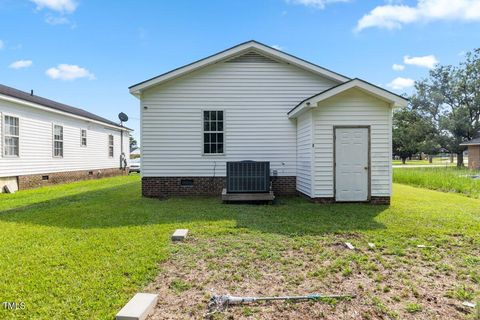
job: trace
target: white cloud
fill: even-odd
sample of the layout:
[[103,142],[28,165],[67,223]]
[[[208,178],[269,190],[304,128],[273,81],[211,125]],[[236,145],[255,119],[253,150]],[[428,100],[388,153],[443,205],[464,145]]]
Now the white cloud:
[[359,32],[364,29],[374,27],[390,29],[400,29],[403,25],[418,22],[428,22],[438,20],[476,21],[480,21],[480,1],[476,0],[418,0],[417,6],[397,5],[390,4],[376,7],[358,21],[355,31]]
[[414,86],[415,82],[413,79],[405,78],[401,77],[397,77],[388,84],[386,85],[389,87],[395,90],[401,90],[412,87]]
[[0,50],[4,48],[5,46],[4,42],[1,40],[0,41]]
[[427,68],[431,69],[435,67],[435,65],[439,62],[435,56],[433,55],[422,56],[416,57],[411,57],[407,55],[405,56],[404,57],[404,63],[410,65],[415,65],[415,66]]
[[400,64],[393,64],[392,67],[393,70],[398,71],[403,71],[405,68],[405,66]]
[[37,9],[40,10],[44,8],[47,8],[51,10],[63,13],[71,13],[75,11],[78,5],[78,3],[74,0],[30,0],[37,5]]
[[47,15],[44,21],[51,25],[58,25],[69,24],[70,22],[71,21],[67,18],[62,16],[60,17],[56,17],[48,15]]
[[332,3],[345,2],[349,2],[352,0],[286,0],[287,3],[302,5],[318,9],[324,9],[326,5]]
[[46,73],[50,78],[59,80],[70,81],[81,78],[87,78],[90,80],[95,80],[95,75],[88,70],[84,68],[80,67],[76,65],[63,64],[59,64],[57,67],[53,67],[47,70]]
[[271,46],[272,48],[282,51],[285,49],[283,47],[277,44],[275,44]]
[[16,69],[27,68],[29,67],[34,63],[30,60],[19,60],[14,62],[9,65],[9,68]]

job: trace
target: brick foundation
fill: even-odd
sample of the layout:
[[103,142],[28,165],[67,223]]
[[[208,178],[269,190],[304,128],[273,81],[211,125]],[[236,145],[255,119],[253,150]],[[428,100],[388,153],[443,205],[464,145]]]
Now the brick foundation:
[[[226,177],[142,177],[142,195],[146,197],[159,198],[166,198],[174,196],[220,196],[222,189],[226,187]],[[297,191],[296,188],[296,176],[288,176],[286,177],[275,177],[272,183],[272,188],[275,194],[279,196],[285,196],[300,195],[315,203],[322,204],[331,204],[336,202],[334,197],[311,198]],[[386,205],[390,205],[390,197],[386,197],[372,196],[369,202],[373,204]],[[193,185],[182,185],[182,179],[184,183],[189,183],[193,182]]]
[[[298,192],[299,195],[314,203],[321,204],[331,204],[336,203],[336,201],[334,197],[322,197],[312,198],[300,192]],[[371,196],[369,203],[376,205],[390,205],[390,197],[386,196]]]
[[479,170],[480,170],[480,145],[471,145],[469,146],[468,147],[468,166],[470,169]]
[[19,190],[29,189],[41,187],[54,184],[66,183],[83,180],[96,179],[115,176],[128,174],[128,170],[123,170],[116,168],[110,168],[108,169],[101,169],[89,170],[73,171],[63,172],[49,173],[30,175],[18,176],[18,182]]
[[391,197],[387,196],[371,196],[370,202],[371,204],[382,205],[390,205],[390,201]]
[[[226,177],[142,177],[142,195],[146,197],[159,197],[161,198],[175,196],[189,196],[193,195],[218,196],[221,194],[222,189],[226,187]],[[285,177],[275,177],[272,183],[272,189],[276,195],[296,195],[296,176],[287,176]],[[192,185],[182,185],[182,179],[184,183],[194,182]]]
[[320,198],[310,198],[310,202],[311,201],[317,204],[332,204],[336,202],[334,197],[322,197]]

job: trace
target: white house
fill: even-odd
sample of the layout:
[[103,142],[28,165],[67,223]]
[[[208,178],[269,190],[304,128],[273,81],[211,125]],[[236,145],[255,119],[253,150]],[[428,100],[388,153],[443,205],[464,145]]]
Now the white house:
[[[128,129],[113,122],[83,110],[66,105],[5,86],[0,85],[0,110],[1,122],[0,188],[2,192],[7,184],[14,189],[24,189],[41,186],[47,184],[124,174],[125,170],[121,169],[121,153],[123,152],[128,156],[129,148]],[[122,167],[126,165],[123,161]]]
[[132,86],[129,92],[140,99],[142,164],[142,193],[149,197],[192,194],[219,194],[225,184],[226,162],[246,160],[269,161],[271,170],[279,176],[273,182],[273,191],[278,194],[302,194],[317,202],[352,201],[369,201],[377,203],[388,203],[392,192],[391,144],[392,108],[407,106],[407,99],[359,79],[352,79],[291,55],[254,41],[250,41]]

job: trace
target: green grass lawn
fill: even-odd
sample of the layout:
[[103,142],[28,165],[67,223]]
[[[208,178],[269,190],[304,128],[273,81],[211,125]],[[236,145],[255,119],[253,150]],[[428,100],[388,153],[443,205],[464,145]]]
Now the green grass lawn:
[[449,167],[436,168],[430,167],[428,168],[395,168],[393,178],[394,182],[446,192],[452,192],[461,193],[468,196],[476,198],[480,198],[480,179],[473,179],[472,176],[480,176],[480,171],[473,171],[465,168]]
[[[392,160],[392,164],[395,165],[408,165],[406,166],[413,165],[417,166],[420,165],[429,165],[450,166],[456,166],[456,159],[452,164],[448,158],[433,158],[433,160],[431,164],[428,160],[429,159],[417,160],[407,160],[405,164],[403,164],[401,160]],[[465,159],[464,159],[465,164],[469,160]]]
[[[165,290],[177,300],[171,304],[177,306],[183,292],[207,290],[200,285],[212,269],[229,276],[231,289],[240,288],[242,281],[256,279],[260,285],[267,274],[282,272],[282,281],[264,285],[272,290],[284,284],[292,291],[323,289],[320,284],[331,290],[346,283],[353,285],[347,289],[362,296],[355,301],[365,318],[408,316],[411,312],[420,318],[428,318],[436,310],[431,296],[436,289],[441,307],[450,316],[472,316],[455,310],[454,305],[479,298],[480,268],[480,200],[396,184],[391,207],[362,204],[317,205],[298,197],[281,199],[276,205],[224,205],[216,198],[174,198],[163,201],[141,198],[139,176],[130,176],[68,184],[0,196],[0,302],[25,302],[25,309],[9,310],[0,309],[0,319],[111,319],[135,292],[142,290]],[[180,260],[188,265],[173,265],[173,269],[206,270],[196,274],[193,280],[175,271],[167,287],[149,285],[159,272],[168,272],[168,265]],[[183,247],[170,244],[169,237],[175,228],[190,228],[192,237]],[[343,241],[350,241],[361,250],[350,252],[342,247]],[[260,312],[256,309],[241,309],[239,318]],[[342,309],[330,309],[320,312],[341,312],[351,307],[353,302],[345,302]],[[433,245],[436,249],[418,250],[417,244]],[[377,249],[369,251],[366,242],[375,242]],[[296,312],[302,312],[301,305],[289,305]],[[316,304],[304,312],[313,312]],[[266,268],[259,273],[259,266]]]

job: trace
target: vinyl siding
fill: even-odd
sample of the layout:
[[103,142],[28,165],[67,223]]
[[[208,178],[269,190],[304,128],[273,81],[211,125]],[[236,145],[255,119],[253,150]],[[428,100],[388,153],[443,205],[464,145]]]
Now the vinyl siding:
[[315,184],[314,197],[334,197],[333,152],[334,148],[333,135],[333,126],[344,126],[371,125],[371,196],[390,196],[392,175],[391,162],[391,144],[392,110],[388,103],[366,94],[358,89],[352,89],[322,102],[313,112],[314,122],[315,162]]
[[[121,150],[120,143],[121,139],[119,130],[107,128],[99,124],[29,107],[14,103],[0,100],[0,113],[2,117],[0,134],[2,150],[0,156],[0,177],[5,177],[34,174],[82,170],[114,168],[119,167],[119,161]],[[4,157],[3,152],[4,135],[3,124],[3,118],[4,114],[18,117],[20,124],[20,157]],[[64,137],[64,153],[63,158],[53,158],[53,128],[54,124],[62,125]],[[114,135],[114,158],[108,157],[108,138],[110,134]],[[80,147],[80,129],[87,129],[87,147]],[[129,150],[128,133],[124,132],[124,151],[128,156]]]
[[312,197],[312,169],[313,161],[312,142],[313,144],[312,136],[313,132],[312,127],[312,112],[307,112],[297,117],[297,177],[296,182],[297,186],[297,190],[308,196]]
[[[147,177],[164,176],[225,176],[225,162],[245,160],[270,161],[272,170],[277,170],[280,176],[295,176],[297,171],[296,164],[297,159],[296,120],[288,119],[287,112],[303,99],[333,86],[334,82],[287,64],[260,59],[242,59],[242,62],[222,62],[194,72],[190,74],[149,89],[142,93],[141,102],[141,111],[142,175]],[[225,154],[221,156],[202,155],[202,110],[224,110],[225,124]]]

